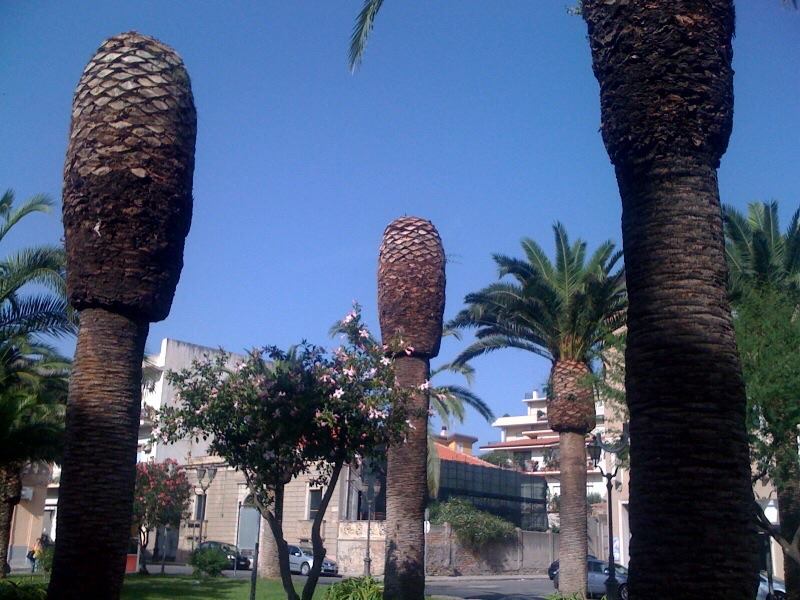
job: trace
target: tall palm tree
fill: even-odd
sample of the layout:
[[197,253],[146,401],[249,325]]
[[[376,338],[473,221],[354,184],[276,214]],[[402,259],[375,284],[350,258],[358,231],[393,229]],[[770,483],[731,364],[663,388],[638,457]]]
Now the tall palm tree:
[[591,381],[592,363],[597,359],[611,333],[624,323],[626,300],[623,269],[616,267],[621,255],[610,241],[603,244],[586,260],[586,242],[578,240],[571,244],[563,225],[556,223],[553,228],[555,236],[556,258],[553,263],[536,242],[526,238],[521,242],[525,256],[523,260],[502,255],[493,255],[501,279],[508,276],[512,280],[495,283],[464,298],[467,305],[451,322],[452,326],[476,329],[476,341],[466,348],[456,360],[457,364],[496,350],[518,348],[546,358],[552,365],[549,381],[548,421],[553,430],[558,432],[561,470],[561,487],[559,560],[561,568],[559,580],[560,590],[567,594],[586,594],[587,577],[586,436],[595,426],[595,407]]
[[64,409],[69,362],[46,345],[33,343],[28,339],[16,338],[0,342],[0,565],[6,565],[14,506],[20,501],[22,471],[26,463],[40,461],[53,462],[59,459],[62,450],[64,427]]
[[406,345],[406,352],[394,357],[397,384],[415,390],[411,400],[417,414],[411,420],[406,442],[390,447],[388,451],[386,549],[384,598],[388,600],[423,600],[425,584],[424,555],[424,513],[426,502],[427,427],[429,362],[439,352],[445,299],[445,258],[440,236],[431,222],[415,217],[402,217],[389,224],[384,233],[379,255],[378,286],[378,305],[382,338],[387,341],[399,337]]
[[[587,25],[594,72],[600,86],[602,135],[617,176],[623,207],[623,238],[630,303],[626,357],[626,389],[630,412],[631,459],[630,528],[632,533],[629,588],[634,597],[656,597],[689,569],[703,582],[684,592],[684,598],[726,597],[752,598],[757,585],[757,547],[753,521],[745,415],[745,394],[727,299],[717,169],[729,141],[733,113],[732,40],[734,24],[733,0],[676,0],[671,2],[582,0],[579,9]],[[358,64],[382,0],[365,0],[351,38],[351,69]],[[694,556],[704,556],[699,572]],[[664,468],[664,456],[670,456],[670,468]],[[693,486],[681,485],[690,478]]]
[[745,414],[746,399],[726,292],[727,280],[717,170],[730,138],[733,113],[732,37],[734,32],[733,0],[683,0],[655,3],[639,0],[623,3],[583,0],[582,15],[587,24],[594,71],[600,87],[602,136],[616,172],[623,208],[623,240],[629,301],[626,359],[626,390],[630,416],[631,462],[630,507],[631,552],[629,588],[632,597],[650,598],[664,593],[688,569],[697,574],[697,585],[680,597],[754,598],[757,581],[756,543]]
[[71,129],[64,172],[63,215],[67,253],[69,301],[80,313],[80,328],[66,416],[67,425],[53,571],[48,593],[50,599],[119,598],[131,525],[137,439],[141,398],[142,357],[150,322],[161,320],[168,315],[183,262],[184,241],[191,221],[196,115],[188,74],[176,52],[155,39],[130,31],[105,40],[84,70],[73,98]]
[[[756,439],[753,459],[768,466],[759,476],[769,475],[777,491],[780,532],[784,539],[791,540],[800,528],[800,464],[795,417],[797,400],[790,389],[770,387],[762,365],[766,361],[780,362],[781,356],[794,351],[791,329],[785,326],[781,328],[785,336],[763,335],[757,328],[770,325],[777,320],[795,318],[800,292],[800,210],[795,212],[785,233],[780,231],[777,201],[749,203],[747,217],[728,204],[723,207],[726,255],[728,260],[731,300],[738,309],[737,326],[744,335],[745,345],[739,344],[745,373],[756,379],[747,385],[751,403],[751,418],[758,433],[768,432],[768,440]],[[784,551],[784,566],[787,598],[800,599],[800,565]],[[772,322],[764,319],[763,310],[773,311]],[[768,389],[770,398],[765,398],[755,389]],[[786,374],[779,371],[782,383],[792,385],[785,379]],[[755,339],[763,340],[754,347],[747,347]],[[766,451],[758,451],[760,445]]]

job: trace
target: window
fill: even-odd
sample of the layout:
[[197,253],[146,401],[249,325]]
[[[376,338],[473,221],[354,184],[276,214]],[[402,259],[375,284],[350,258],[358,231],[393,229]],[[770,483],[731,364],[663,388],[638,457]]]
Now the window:
[[195,520],[200,521],[205,520],[206,496],[198,494],[195,499]]
[[308,502],[308,519],[313,520],[316,516],[319,510],[322,498],[322,489],[318,488],[316,489],[309,489]]

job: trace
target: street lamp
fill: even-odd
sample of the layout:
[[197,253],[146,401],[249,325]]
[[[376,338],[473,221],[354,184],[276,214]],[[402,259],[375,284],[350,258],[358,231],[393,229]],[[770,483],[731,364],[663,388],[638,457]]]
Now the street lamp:
[[199,486],[202,491],[203,503],[203,508],[200,520],[200,529],[199,540],[201,544],[203,540],[203,522],[205,519],[206,508],[207,490],[212,483],[217,471],[217,467],[198,467],[196,470]]
[[612,480],[617,474],[619,465],[615,466],[613,473],[606,473],[599,463],[601,451],[617,454],[628,446],[628,424],[624,423],[622,438],[615,444],[604,444],[599,433],[595,435],[592,443],[588,445],[588,451],[595,468],[599,469],[602,476],[606,479],[608,523],[608,577],[605,582],[606,590],[606,596],[608,600],[618,600],[619,583],[615,574],[615,564],[613,542],[612,489]]

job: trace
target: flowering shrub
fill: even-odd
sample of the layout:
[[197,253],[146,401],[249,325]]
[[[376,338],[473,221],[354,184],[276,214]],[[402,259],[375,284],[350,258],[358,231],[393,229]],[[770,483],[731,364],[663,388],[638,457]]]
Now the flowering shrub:
[[[192,488],[185,472],[174,460],[168,459],[161,463],[151,462],[138,463],[133,511],[133,521],[138,527],[142,550],[146,549],[149,541],[149,531],[166,525],[178,529],[181,519],[186,518]],[[142,553],[142,569],[146,570],[144,563],[144,553]]]
[[[188,436],[209,440],[210,452],[221,457],[243,473],[258,508],[269,524],[281,552],[287,552],[280,521],[284,485],[301,473],[310,473],[314,485],[327,486],[312,527],[315,561],[303,597],[313,592],[325,552],[319,529],[339,474],[345,464],[358,462],[403,439],[413,413],[409,407],[409,391],[396,386],[393,363],[386,355],[406,351],[398,345],[380,346],[362,322],[358,305],[337,326],[346,343],[330,352],[305,342],[287,351],[272,347],[253,350],[242,363],[231,369],[229,355],[222,354],[213,359],[196,362],[188,369],[167,376],[178,392],[176,406],[163,408],[159,416],[160,437],[169,442]],[[288,598],[296,598],[287,565],[281,564]]]

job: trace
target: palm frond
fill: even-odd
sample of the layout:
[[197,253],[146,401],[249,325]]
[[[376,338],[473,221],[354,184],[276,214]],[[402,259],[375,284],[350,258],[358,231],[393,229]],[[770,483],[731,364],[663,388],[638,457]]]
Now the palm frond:
[[48,212],[54,203],[48,196],[41,194],[34,195],[14,210],[13,204],[15,199],[13,190],[8,189],[0,199],[0,219],[2,219],[2,223],[0,223],[0,242],[10,230],[26,216],[35,212]]
[[363,58],[369,36],[374,25],[374,21],[382,5],[383,0],[365,0],[362,8],[358,15],[351,35],[349,51],[349,68],[353,73],[360,64]]

